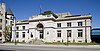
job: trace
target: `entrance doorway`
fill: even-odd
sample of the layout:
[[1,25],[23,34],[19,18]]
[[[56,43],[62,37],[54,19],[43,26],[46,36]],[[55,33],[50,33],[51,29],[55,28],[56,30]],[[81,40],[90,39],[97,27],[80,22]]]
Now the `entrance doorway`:
[[43,34],[43,30],[41,30],[40,33],[40,39],[43,39],[44,38]]
[[43,24],[39,23],[37,26],[37,30],[39,31],[39,38],[42,39],[44,38],[44,33]]

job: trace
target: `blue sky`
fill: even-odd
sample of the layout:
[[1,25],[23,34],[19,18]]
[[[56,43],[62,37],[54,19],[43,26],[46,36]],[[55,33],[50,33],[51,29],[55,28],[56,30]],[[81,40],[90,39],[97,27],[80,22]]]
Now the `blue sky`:
[[100,20],[100,0],[0,0],[0,4],[1,2],[5,2],[7,6],[7,8],[10,7],[13,12],[15,16],[16,18],[17,16],[17,20],[20,20],[27,19],[32,16],[35,15],[39,14],[40,12],[40,4],[42,7],[42,12],[48,10],[50,10],[54,12],[55,13],[70,12],[74,15],[77,14],[81,14],[82,15],[86,14],[91,13],[92,17],[92,28],[96,28],[99,27],[100,29],[100,22],[99,24]]

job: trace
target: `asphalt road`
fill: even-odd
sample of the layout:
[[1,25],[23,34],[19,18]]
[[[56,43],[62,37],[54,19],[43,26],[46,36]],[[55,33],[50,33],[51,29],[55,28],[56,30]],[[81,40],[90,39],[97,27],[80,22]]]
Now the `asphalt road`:
[[16,46],[8,45],[10,46],[6,45],[0,45],[0,51],[100,51],[100,48],[91,48],[87,47],[89,48],[85,47],[53,47],[49,46],[51,47],[47,46]]

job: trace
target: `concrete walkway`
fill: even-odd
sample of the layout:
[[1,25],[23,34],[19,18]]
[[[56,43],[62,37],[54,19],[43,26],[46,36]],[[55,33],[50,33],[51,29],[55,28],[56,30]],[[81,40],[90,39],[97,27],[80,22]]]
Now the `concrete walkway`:
[[4,45],[11,46],[33,46],[46,47],[79,47],[92,48],[100,48],[100,45],[55,45],[49,44],[51,45],[47,44],[39,45],[27,44],[19,44],[15,45],[14,43],[2,43],[4,44],[0,44],[0,46],[6,46]]

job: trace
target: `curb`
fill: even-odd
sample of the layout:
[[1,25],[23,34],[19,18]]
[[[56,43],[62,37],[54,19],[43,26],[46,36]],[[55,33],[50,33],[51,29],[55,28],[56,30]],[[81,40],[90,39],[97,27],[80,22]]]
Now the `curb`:
[[74,47],[83,48],[81,47],[88,48],[100,48],[100,45],[48,45],[42,44],[44,45],[38,45],[26,44],[18,44],[16,45],[11,43],[8,43],[4,44],[0,44],[0,45],[5,46],[23,46],[28,47],[29,45],[29,47],[33,46],[36,47],[34,46],[41,47]]

